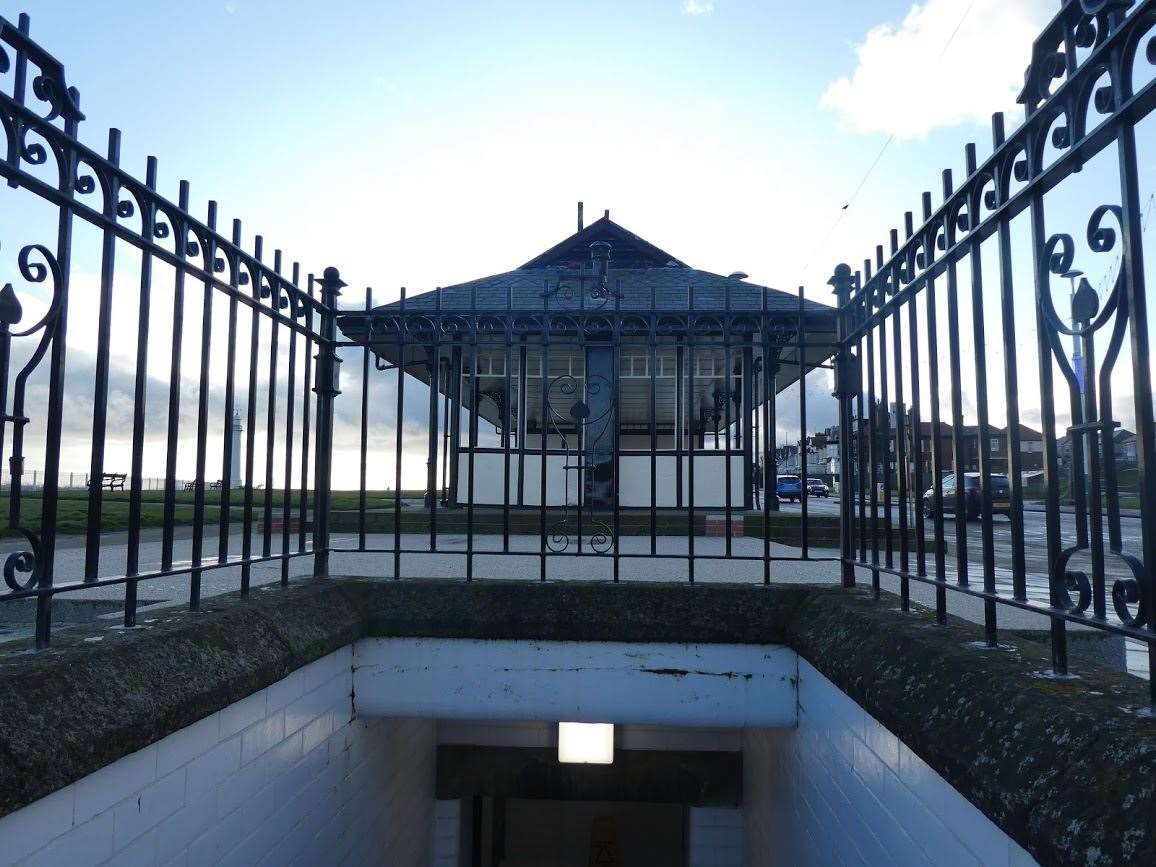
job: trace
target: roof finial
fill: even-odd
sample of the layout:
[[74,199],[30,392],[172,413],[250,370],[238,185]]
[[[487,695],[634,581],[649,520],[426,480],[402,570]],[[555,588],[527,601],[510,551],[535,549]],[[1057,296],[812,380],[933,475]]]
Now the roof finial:
[[584,227],[583,210],[584,205],[582,201],[579,201],[577,207],[577,228],[578,232],[582,231]]

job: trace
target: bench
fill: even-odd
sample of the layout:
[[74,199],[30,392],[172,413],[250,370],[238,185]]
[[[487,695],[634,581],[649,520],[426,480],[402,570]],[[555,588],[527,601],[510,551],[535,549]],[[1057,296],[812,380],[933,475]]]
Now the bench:
[[[199,480],[193,480],[185,483],[184,488],[185,491],[192,491],[196,489],[200,483]],[[212,490],[220,490],[224,483],[220,480],[211,482],[208,487]]]
[[[127,473],[103,473],[100,480],[99,487],[111,491],[124,491]],[[86,481],[86,486],[91,489],[94,483],[90,479]]]

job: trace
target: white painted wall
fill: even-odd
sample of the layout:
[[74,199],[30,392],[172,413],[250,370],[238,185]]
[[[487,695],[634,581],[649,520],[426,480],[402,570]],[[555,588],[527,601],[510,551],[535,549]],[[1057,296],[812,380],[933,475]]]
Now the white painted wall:
[[688,810],[687,823],[687,867],[743,867],[744,849],[744,817],[742,808],[704,807],[693,807]]
[[744,735],[744,804],[747,867],[778,865],[858,865],[862,864],[941,865],[945,867],[1023,867],[1037,862],[898,739],[804,660],[799,660],[799,719],[797,729],[749,730]]
[[0,865],[43,865],[134,864],[241,865],[383,864],[424,867],[428,857],[428,829],[432,819],[436,730],[433,721],[352,718],[353,649],[345,648],[295,671],[286,678],[0,820]]
[[[697,508],[726,508],[726,488],[727,459],[724,454],[710,455],[696,454],[694,458],[694,503]],[[619,494],[620,505],[626,507],[650,507],[650,456],[621,456],[620,471],[622,482]],[[658,455],[656,459],[656,506],[661,507],[676,507],[677,456]],[[730,500],[733,507],[743,507],[745,492],[745,474],[742,454],[733,454],[730,459],[731,493]],[[683,470],[682,481],[683,503],[689,503],[690,459],[684,455],[682,459]]]
[[[700,454],[694,456],[694,501],[697,508],[725,508],[727,459],[723,454]],[[621,455],[619,501],[620,507],[650,507],[650,455]],[[474,504],[504,505],[502,492],[505,475],[504,454],[476,453],[474,457]],[[568,474],[564,469],[568,461],[564,455],[547,455],[547,505],[576,504],[580,474],[572,469]],[[677,455],[659,455],[656,459],[656,507],[676,507]],[[525,458],[526,479],[523,502],[527,507],[541,504],[541,455],[527,454]],[[731,501],[733,507],[743,506],[745,489],[743,459],[740,453],[730,457]],[[468,452],[460,452],[457,501],[464,504],[468,501],[469,481]],[[510,468],[509,501],[513,506],[518,504],[518,455],[511,451]],[[682,483],[684,503],[689,501],[690,459],[684,455]],[[577,457],[571,457],[569,463],[577,463]]]
[[457,719],[576,721],[685,726],[787,726],[795,724],[795,652],[778,646],[648,644],[402,638],[378,638],[359,641],[356,646],[358,712],[390,716],[410,716]]

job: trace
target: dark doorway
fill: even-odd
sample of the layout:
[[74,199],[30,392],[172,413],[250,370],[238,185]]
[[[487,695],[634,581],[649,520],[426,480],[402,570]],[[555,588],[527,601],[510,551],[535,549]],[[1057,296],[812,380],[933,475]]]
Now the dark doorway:
[[682,805],[644,803],[478,798],[473,811],[472,856],[463,861],[478,867],[682,867],[686,863],[685,840],[686,809]]

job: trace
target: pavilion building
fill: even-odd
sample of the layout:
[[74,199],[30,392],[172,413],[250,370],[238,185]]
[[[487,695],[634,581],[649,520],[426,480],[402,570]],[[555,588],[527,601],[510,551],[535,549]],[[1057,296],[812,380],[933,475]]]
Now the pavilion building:
[[[797,295],[749,283],[742,272],[724,276],[696,269],[612,221],[607,214],[577,232],[514,270],[410,296],[364,313],[342,312],[338,324],[347,338],[370,346],[383,370],[402,364],[403,373],[437,389],[430,396],[429,490],[439,490],[444,503],[520,507],[563,506],[630,509],[751,508],[757,478],[773,493],[776,414],[772,397],[833,356],[836,310]],[[491,434],[483,446],[479,431]]]

